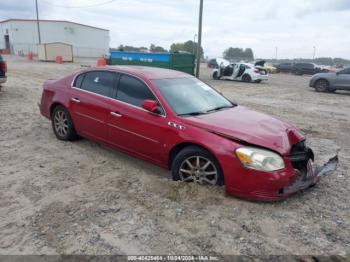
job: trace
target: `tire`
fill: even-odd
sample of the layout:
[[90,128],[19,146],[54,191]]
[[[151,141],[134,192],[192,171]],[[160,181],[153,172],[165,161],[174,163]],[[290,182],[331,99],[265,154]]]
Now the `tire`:
[[329,86],[329,82],[327,80],[323,79],[320,79],[316,81],[314,85],[316,91],[319,92],[328,92],[330,91]]
[[171,167],[171,171],[173,180],[177,181],[190,182],[194,182],[202,184],[218,185],[220,186],[224,184],[224,178],[222,170],[219,163],[213,155],[207,151],[199,147],[195,146],[188,146],[183,149],[177,154],[172,163]]
[[214,80],[218,80],[221,78],[219,77],[218,76],[218,72],[214,72],[213,74],[213,78]]
[[242,81],[245,82],[251,82],[252,79],[251,79],[250,75],[246,74],[242,76]]
[[66,108],[60,105],[59,105],[54,108],[51,118],[53,131],[57,139],[65,141],[73,141],[77,139],[78,137],[74,127],[74,125],[70,115]]

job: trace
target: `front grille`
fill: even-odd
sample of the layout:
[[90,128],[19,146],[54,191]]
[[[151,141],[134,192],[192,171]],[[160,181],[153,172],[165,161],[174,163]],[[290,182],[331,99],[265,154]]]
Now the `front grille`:
[[302,176],[306,178],[307,172],[307,166],[310,159],[313,161],[314,159],[314,155],[311,149],[305,145],[305,141],[302,141],[298,143],[293,145],[290,152],[289,157],[290,162],[291,160],[292,165],[295,169],[299,170]]

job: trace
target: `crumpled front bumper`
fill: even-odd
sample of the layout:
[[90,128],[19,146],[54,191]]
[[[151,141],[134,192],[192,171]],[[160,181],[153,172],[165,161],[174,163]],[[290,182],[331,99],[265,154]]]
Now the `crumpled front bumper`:
[[310,161],[307,168],[307,173],[303,176],[298,176],[298,178],[290,185],[284,188],[282,194],[286,197],[301,190],[303,190],[313,186],[318,182],[319,182],[322,176],[330,175],[332,173],[337,169],[338,163],[338,156],[335,156],[322,166],[320,167],[316,167],[314,171],[313,169]]

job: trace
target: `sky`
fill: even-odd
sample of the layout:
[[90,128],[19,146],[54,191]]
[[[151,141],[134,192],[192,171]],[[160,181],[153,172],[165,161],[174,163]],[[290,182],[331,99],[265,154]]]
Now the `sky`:
[[[202,45],[206,56],[210,58],[222,56],[223,51],[229,47],[252,48],[256,58],[275,58],[277,49],[277,58],[312,58],[315,46],[316,57],[341,57],[350,59],[350,0],[256,0],[252,1],[232,0],[204,0]],[[172,43],[193,40],[198,30],[198,20],[199,0],[38,0],[40,19],[48,19],[65,20],[110,29],[110,47],[117,47],[121,44],[126,45],[149,47],[152,43],[169,49]],[[35,18],[35,0],[14,0],[8,1],[0,0],[0,20],[14,18],[31,19]]]

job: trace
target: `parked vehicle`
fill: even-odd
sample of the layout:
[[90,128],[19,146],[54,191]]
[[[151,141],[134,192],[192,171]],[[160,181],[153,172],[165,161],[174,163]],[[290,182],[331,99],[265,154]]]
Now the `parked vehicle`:
[[276,67],[277,73],[283,72],[284,73],[289,73],[291,72],[293,68],[293,64],[291,63],[280,63],[282,64],[278,64]]
[[260,69],[265,70],[266,73],[271,74],[276,73],[277,71],[276,67],[273,66],[267,63],[266,62],[265,60],[261,60],[254,63],[255,67]]
[[217,80],[221,79],[228,80],[234,80],[246,82],[254,82],[259,83],[264,80],[268,80],[268,76],[265,70],[255,67],[255,65],[246,63],[236,63],[230,64],[228,60],[216,58],[218,66],[212,72],[212,77]]
[[294,74],[298,75],[302,75],[306,74],[307,75],[311,75],[322,72],[328,72],[328,70],[320,67],[312,63],[298,63],[294,64],[291,72]]
[[216,61],[216,59],[210,59],[207,64],[207,67],[210,68],[214,68],[218,67],[218,65]]
[[334,72],[328,73],[319,73],[314,75],[310,80],[309,86],[315,88],[316,91],[321,92],[333,92],[337,90],[350,90],[350,68],[346,68],[335,73]]
[[3,58],[0,53],[0,86],[1,88],[1,84],[5,83],[7,79],[6,75],[7,69],[7,65],[6,60],[5,62]]
[[181,72],[164,69],[147,67],[119,66],[117,67],[90,68],[67,76],[58,80],[48,80],[44,83],[42,97],[39,106],[42,115],[52,120],[53,132],[59,140],[73,141],[79,136],[84,137],[170,169],[174,180],[213,185],[225,185],[226,191],[231,194],[242,197],[259,200],[273,200],[285,198],[298,191],[309,187],[317,183],[322,175],[333,172],[337,165],[337,158],[332,159],[322,168],[312,170],[313,151],[305,145],[305,137],[293,126],[283,121],[238,105],[231,102],[211,87],[196,78]]

